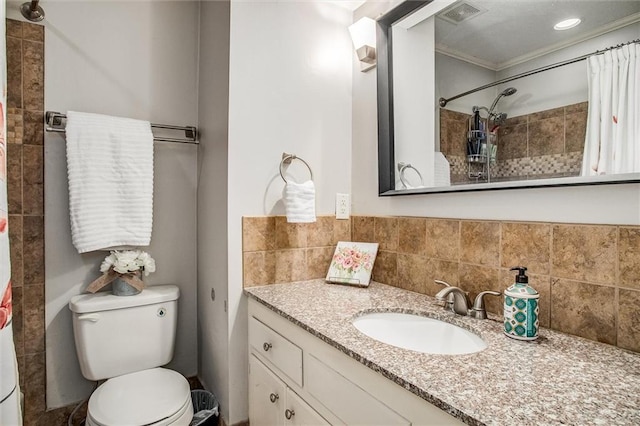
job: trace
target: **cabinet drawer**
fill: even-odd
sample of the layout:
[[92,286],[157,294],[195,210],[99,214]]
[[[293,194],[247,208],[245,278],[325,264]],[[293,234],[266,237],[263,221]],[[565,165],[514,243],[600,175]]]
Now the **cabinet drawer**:
[[272,329],[253,317],[249,318],[249,342],[252,349],[297,384],[302,386],[302,350],[297,346]]
[[376,425],[410,425],[411,423],[358,386],[313,356],[308,355],[305,367],[305,389],[347,425],[357,424]]

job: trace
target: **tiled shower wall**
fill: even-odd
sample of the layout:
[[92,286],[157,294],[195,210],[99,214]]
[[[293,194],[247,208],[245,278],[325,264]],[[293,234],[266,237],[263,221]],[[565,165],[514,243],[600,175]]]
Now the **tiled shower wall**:
[[[587,225],[398,217],[353,216],[350,221],[351,235],[343,229],[349,223],[329,217],[321,217],[316,224],[288,224],[284,217],[247,217],[243,219],[244,286],[249,286],[325,277],[336,242],[342,240],[379,243],[379,252],[374,266],[373,280],[431,296],[441,289],[433,280],[438,278],[469,292],[472,299],[480,291],[488,290],[503,291],[514,282],[515,273],[508,269],[514,266],[527,266],[531,284],[541,295],[540,321],[542,326],[640,352],[640,226]],[[502,315],[502,298],[486,297],[487,310]]]
[[[578,176],[581,169],[587,120],[588,102],[583,102],[558,108],[510,118],[498,129],[497,149],[497,162],[492,168],[492,178],[496,180],[525,180],[572,176]],[[470,115],[444,109],[440,109],[441,139],[440,148],[451,164],[452,182],[463,183],[471,181],[467,176],[468,166],[466,159],[466,142],[467,122]]]

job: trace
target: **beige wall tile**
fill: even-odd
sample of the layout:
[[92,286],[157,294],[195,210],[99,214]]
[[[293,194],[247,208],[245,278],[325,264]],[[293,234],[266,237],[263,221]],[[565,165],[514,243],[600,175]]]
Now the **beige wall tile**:
[[619,291],[619,304],[617,344],[623,348],[638,352],[640,352],[640,291],[621,289]]
[[11,144],[7,144],[7,172],[8,202],[9,214],[22,214],[23,209],[22,190],[22,152],[23,146],[20,144]]
[[397,258],[397,286],[406,290],[412,291],[424,294],[426,293],[427,267],[424,256],[419,255],[398,253]]
[[12,323],[15,349],[17,357],[24,355],[24,339],[23,294],[23,287],[12,287]]
[[528,125],[526,121],[526,116],[524,116],[523,123],[513,124],[508,124],[499,128],[498,139],[498,146],[497,157],[499,161],[511,159],[528,157]]
[[324,247],[332,245],[334,240],[334,218],[329,216],[318,216],[315,222],[307,225],[307,243],[306,247]]
[[24,286],[24,351],[26,355],[45,351],[45,336],[44,313],[45,307],[44,284],[37,284]]
[[275,251],[259,251],[257,252],[247,252],[243,254],[243,266],[244,286],[247,287],[262,285],[271,284],[276,282],[276,258]]
[[460,256],[460,221],[456,220],[426,219],[426,255],[433,258],[458,261]]
[[528,153],[531,157],[554,154],[559,154],[564,152],[564,116],[560,116],[537,121],[529,121],[528,134]]
[[275,217],[276,231],[276,249],[302,248],[307,247],[307,236],[308,224],[296,223],[289,223],[286,221],[286,217],[280,216]]
[[44,276],[44,220],[43,216],[23,216],[23,257],[24,269],[23,276],[25,285],[32,284],[40,284],[45,281]]
[[357,242],[375,242],[374,231],[374,217],[366,216],[351,216],[352,234],[352,241]]
[[565,152],[583,152],[586,133],[587,119],[587,110],[568,114],[565,117]]
[[23,108],[22,89],[22,80],[23,76],[22,59],[22,41],[20,38],[6,37],[6,44],[7,66],[7,107],[12,108]]
[[616,344],[615,299],[616,288],[563,279],[552,278],[551,289],[551,319],[550,324],[553,329],[609,344]]
[[35,42],[23,40],[23,106],[25,110],[40,111],[44,111],[44,44],[39,42]]
[[392,217],[375,217],[374,222],[374,234],[375,242],[379,243],[379,247],[381,250],[396,251],[398,247],[398,218]]
[[306,265],[306,254],[304,249],[296,249],[292,250],[280,250],[276,251],[276,258],[275,281],[277,283],[299,281],[304,280],[307,272]]
[[44,150],[42,145],[23,145],[23,214],[32,215],[44,215]]
[[24,391],[25,397],[24,412],[25,410],[24,421],[25,425],[35,425],[37,420],[46,409],[45,398],[45,384],[46,380],[45,363],[45,354],[43,352],[30,355],[25,355],[25,369]]
[[22,144],[24,141],[24,117],[25,111],[19,108],[8,108],[6,115],[7,124],[6,135],[6,140],[8,144]]
[[23,22],[22,25],[22,35],[23,39],[35,41],[40,42],[44,42],[44,35],[45,33],[43,25],[40,25],[31,23]]
[[333,238],[332,245],[336,244],[340,241],[352,241],[351,234],[351,220],[337,219],[331,216],[333,223]]
[[550,270],[550,258],[551,226],[547,224],[513,223],[502,223],[501,230],[501,266],[508,268],[516,266],[522,266],[527,267],[531,274],[537,274],[548,275]]
[[616,227],[610,226],[553,225],[553,235],[552,276],[595,283],[614,284],[617,253],[616,242],[617,236]]
[[[472,303],[480,292],[489,290],[502,292],[504,290],[500,284],[499,279],[499,272],[498,268],[480,266],[460,263],[459,268],[459,287],[468,292]],[[499,315],[503,315],[503,301],[502,297],[494,296],[485,296],[485,306],[487,311]]]
[[11,19],[7,19],[6,22],[6,35],[12,37],[22,38],[22,22],[15,20]]
[[426,251],[426,220],[423,218],[403,218],[398,219],[398,253],[415,254],[424,254]]
[[426,269],[425,290],[426,294],[433,296],[444,287],[440,285],[436,284],[434,280],[438,280],[446,282],[452,286],[458,286],[459,282],[458,271],[459,262],[455,261],[456,262],[430,258],[426,258]]
[[21,215],[9,215],[9,233],[10,247],[11,275],[13,289],[14,288],[23,286],[23,220]]
[[43,145],[44,137],[44,113],[41,111],[24,111],[23,122],[24,129],[23,134],[23,144],[39,145]]
[[461,241],[460,239],[461,254],[460,261],[464,262],[484,265],[489,266],[499,266],[500,226],[500,222],[488,222],[462,221],[461,226]]
[[[619,286],[636,289],[640,289],[640,227],[619,227],[619,246],[618,250],[619,268]],[[640,309],[640,304],[637,308]]]
[[306,274],[305,279],[325,278],[327,275],[335,249],[334,247],[320,247],[318,248],[310,248],[306,249]]
[[243,251],[256,251],[273,250],[275,247],[275,228],[276,218],[272,216],[270,217],[242,217],[243,235]]
[[372,276],[375,281],[394,286],[397,284],[397,253],[383,250],[379,250],[375,261]]

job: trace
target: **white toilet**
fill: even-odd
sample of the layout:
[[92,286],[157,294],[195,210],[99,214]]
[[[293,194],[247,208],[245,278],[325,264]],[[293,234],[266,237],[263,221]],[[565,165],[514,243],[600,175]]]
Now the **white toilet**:
[[178,287],[171,285],[146,287],[140,294],[133,296],[115,296],[108,292],[78,295],[71,299],[69,306],[73,314],[73,325],[76,348],[83,376],[92,381],[109,379],[94,391],[89,400],[86,424],[90,426],[131,426],[135,425],[156,426],[175,426],[190,425],[193,414],[189,383],[180,373],[160,367],[172,359],[176,332]]

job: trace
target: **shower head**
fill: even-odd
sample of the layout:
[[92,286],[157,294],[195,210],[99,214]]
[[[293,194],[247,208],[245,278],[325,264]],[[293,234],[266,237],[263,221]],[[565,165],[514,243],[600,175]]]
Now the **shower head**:
[[44,10],[38,4],[40,0],[32,0],[29,2],[23,3],[20,9],[23,16],[30,21],[34,22],[38,22],[43,20],[45,15]]
[[518,89],[511,87],[509,87],[501,92],[495,99],[489,109],[489,115],[490,117],[493,112],[493,111],[501,97],[506,96],[510,96],[516,93]]

